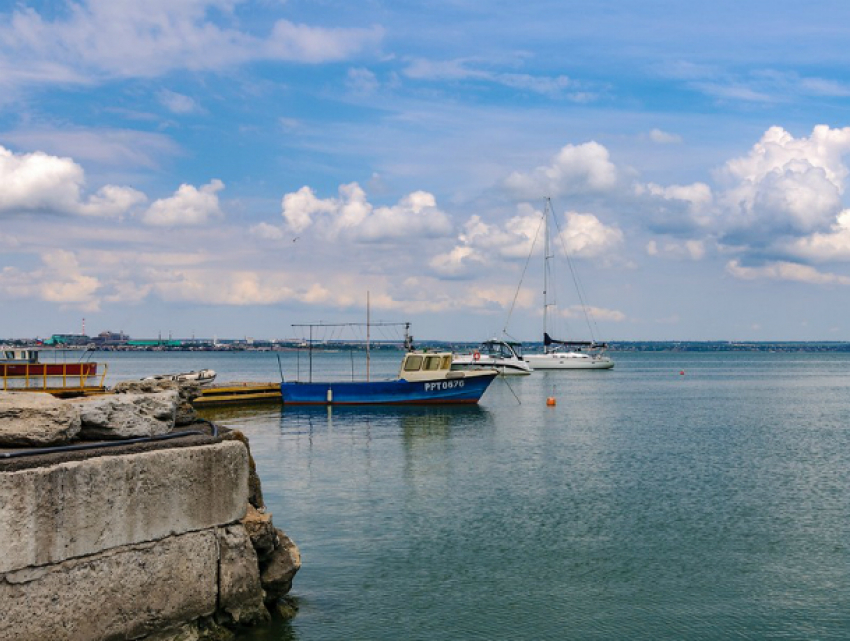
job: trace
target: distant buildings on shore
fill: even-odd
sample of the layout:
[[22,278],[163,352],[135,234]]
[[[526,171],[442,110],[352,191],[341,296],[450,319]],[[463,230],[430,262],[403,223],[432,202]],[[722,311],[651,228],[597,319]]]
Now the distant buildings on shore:
[[[45,347],[69,349],[90,349],[108,351],[284,351],[310,348],[309,342],[302,339],[256,339],[249,337],[238,339],[199,338],[179,339],[158,337],[151,339],[133,339],[123,332],[104,331],[94,337],[83,334],[54,334],[48,339],[0,339],[0,345],[24,347]],[[623,341],[609,343],[609,350],[621,352],[650,352],[655,351],[698,352],[850,352],[850,342],[840,341],[792,341],[760,342],[728,341]],[[364,341],[316,340],[311,346],[317,350],[352,350],[365,349]],[[467,350],[475,347],[478,342],[417,341],[417,347],[444,349]],[[402,349],[401,341],[373,341],[370,345],[372,350],[389,349]],[[525,348],[532,348],[541,344],[533,342],[525,342]]]

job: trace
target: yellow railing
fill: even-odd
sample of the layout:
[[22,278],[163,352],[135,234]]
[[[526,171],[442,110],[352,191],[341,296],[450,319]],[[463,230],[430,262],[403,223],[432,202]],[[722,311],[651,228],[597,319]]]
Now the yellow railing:
[[[31,365],[44,370],[40,373],[32,372],[30,364],[25,364],[24,374],[8,374],[5,367],[0,375],[3,391],[15,391],[19,390],[42,391],[61,389],[85,389],[89,387],[103,387],[108,368],[108,364],[103,364],[103,370],[100,376],[99,385],[86,385],[89,379],[97,378],[98,373],[86,373],[85,369],[80,370],[79,374],[68,374],[68,366],[77,364],[50,364],[54,369],[57,365],[61,367],[61,373],[47,374],[47,368],[43,364]],[[61,385],[48,385],[59,378],[61,378]],[[79,387],[76,386],[77,380],[79,380]]]

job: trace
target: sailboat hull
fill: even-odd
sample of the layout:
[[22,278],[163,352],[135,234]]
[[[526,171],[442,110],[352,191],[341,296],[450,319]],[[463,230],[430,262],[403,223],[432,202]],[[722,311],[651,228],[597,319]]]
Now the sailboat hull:
[[574,370],[597,369],[610,369],[614,367],[614,361],[609,357],[602,355],[591,355],[573,352],[555,353],[545,354],[524,354],[524,360],[530,364],[534,370]]

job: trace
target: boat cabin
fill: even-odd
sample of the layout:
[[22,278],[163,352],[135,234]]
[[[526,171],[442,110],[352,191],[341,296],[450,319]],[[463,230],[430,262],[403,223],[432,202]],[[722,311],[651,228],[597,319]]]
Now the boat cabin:
[[522,350],[521,343],[504,341],[496,339],[491,339],[484,342],[480,345],[478,350],[480,354],[497,358],[506,359],[517,358],[522,359]]
[[25,364],[34,364],[39,362],[39,350],[23,349],[10,349],[4,348],[0,350],[0,362],[6,363]]
[[399,377],[408,381],[427,380],[432,380],[436,378],[451,378],[457,373],[451,371],[452,357],[451,352],[437,352],[433,353],[421,352],[408,352],[402,361]]

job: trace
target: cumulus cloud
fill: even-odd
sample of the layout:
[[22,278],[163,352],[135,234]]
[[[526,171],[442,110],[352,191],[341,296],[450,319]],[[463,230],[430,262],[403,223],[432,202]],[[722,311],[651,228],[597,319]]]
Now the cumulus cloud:
[[278,20],[272,25],[269,34],[260,36],[224,25],[240,0],[189,0],[178,2],[159,0],[141,3],[124,0],[85,0],[54,17],[43,15],[33,8],[21,7],[11,12],[0,28],[0,67],[16,67],[15,81],[20,83],[88,81],[99,77],[153,77],[176,69],[217,70],[257,60],[274,60],[313,63],[343,60],[375,46],[384,37],[381,27],[328,29]]
[[560,239],[569,255],[579,257],[591,258],[608,254],[624,242],[624,236],[621,230],[614,226],[605,226],[594,214],[583,214],[572,212],[567,214],[567,223],[560,235]]
[[395,206],[375,207],[369,202],[365,191],[356,183],[339,186],[338,198],[318,199],[310,187],[305,186],[296,192],[285,195],[282,200],[282,214],[288,228],[295,233],[300,233],[315,225],[318,229],[318,233],[330,239],[342,238],[365,242],[374,242],[417,237],[438,237],[448,235],[452,230],[452,224],[448,216],[437,207],[435,197],[426,191],[417,191],[404,196]]
[[784,249],[794,256],[810,261],[850,261],[850,209],[845,209],[837,216],[836,221],[828,232],[816,233],[806,237],[797,239],[785,245]]
[[602,193],[613,190],[617,183],[617,169],[610,159],[608,149],[594,141],[578,145],[568,145],[562,148],[549,165],[539,167],[529,173],[513,172],[504,182],[506,188],[519,198],[538,199],[545,196],[556,197],[573,194]]
[[622,322],[626,320],[626,316],[622,311],[596,307],[575,305],[559,310],[559,313],[562,317],[570,319],[581,319],[590,318],[596,320],[615,322]]
[[87,198],[82,197],[85,177],[82,167],[69,158],[56,157],[40,152],[16,154],[0,146],[0,215],[30,212],[41,212],[101,217],[113,217],[122,215],[146,200],[145,195],[131,188],[108,185]]
[[776,280],[797,282],[820,285],[829,285],[833,284],[850,285],[850,277],[832,273],[823,273],[810,266],[784,261],[778,261],[758,267],[742,266],[738,260],[732,260],[727,264],[726,271],[736,278],[744,280]]
[[[438,274],[451,277],[467,277],[498,259],[524,259],[533,253],[538,254],[543,252],[543,225],[542,212],[535,210],[529,203],[522,203],[518,208],[518,214],[501,225],[488,224],[478,215],[474,215],[467,220],[458,236],[458,244],[448,252],[435,256],[429,266]],[[593,214],[569,212],[553,234],[554,250],[565,250],[569,256],[589,259],[610,256],[624,241],[624,235],[618,227],[606,225]]]
[[815,127],[810,137],[796,138],[780,127],[771,127],[746,156],[729,161],[718,173],[718,178],[728,187],[720,196],[725,228],[733,231],[748,230],[771,233],[801,235],[828,230],[841,210],[841,201],[848,170],[841,157],[850,151],[850,128],[834,129],[822,125]]
[[142,216],[142,222],[148,225],[170,227],[203,225],[211,220],[223,218],[224,214],[221,210],[217,193],[224,188],[223,182],[215,178],[208,184],[203,186],[199,189],[189,184],[182,184],[172,197],[156,200]]

